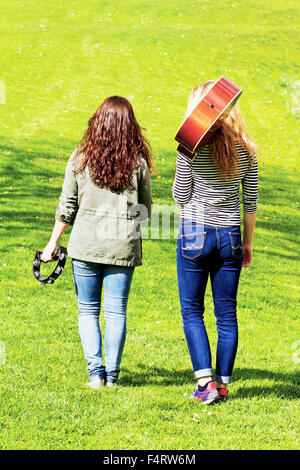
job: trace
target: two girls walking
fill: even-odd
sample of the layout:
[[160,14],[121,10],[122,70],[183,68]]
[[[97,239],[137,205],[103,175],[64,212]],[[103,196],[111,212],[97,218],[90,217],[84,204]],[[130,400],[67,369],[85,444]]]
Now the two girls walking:
[[[72,154],[67,164],[64,182],[52,235],[40,258],[45,262],[51,261],[59,240],[68,225],[73,225],[68,245],[68,256],[72,258],[73,276],[79,311],[79,331],[90,379],[89,387],[116,386],[126,334],[126,309],[134,268],[142,264],[142,244],[137,207],[143,208],[139,212],[145,219],[150,215],[152,202],[150,179],[152,155],[150,146],[135,118],[131,104],[124,98],[114,96],[106,99],[91,118],[79,146]],[[179,152],[177,159],[177,167],[172,196],[181,207],[181,219],[177,248],[177,269],[179,294],[184,331],[197,383],[193,397],[205,403],[228,398],[227,386],[230,382],[237,348],[238,336],[236,301],[241,266],[249,266],[252,261],[252,244],[257,204],[257,164],[254,147],[244,127],[236,105],[211,131],[199,148],[196,157],[192,162]],[[204,309],[204,295],[209,275],[211,281],[218,332],[218,340],[215,383],[213,379],[210,348],[203,319]],[[105,366],[102,354],[102,337],[99,325],[102,286],[104,287],[105,349]],[[214,81],[194,88],[190,96],[188,109],[198,102]],[[239,190],[242,181],[244,222],[243,243],[241,240]]]

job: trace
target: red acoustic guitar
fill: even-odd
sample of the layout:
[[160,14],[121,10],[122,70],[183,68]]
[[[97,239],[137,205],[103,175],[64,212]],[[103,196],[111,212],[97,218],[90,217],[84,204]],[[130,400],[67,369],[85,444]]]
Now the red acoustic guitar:
[[194,108],[191,113],[187,116],[177,132],[175,139],[179,144],[177,150],[184,154],[189,158],[194,159],[196,155],[196,148],[205,135],[223,113],[228,112],[234,105],[242,92],[240,88],[223,76],[222,76],[208,91]]

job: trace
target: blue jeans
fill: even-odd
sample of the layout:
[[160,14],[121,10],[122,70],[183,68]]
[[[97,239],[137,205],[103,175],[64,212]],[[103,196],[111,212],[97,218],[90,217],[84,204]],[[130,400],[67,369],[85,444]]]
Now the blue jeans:
[[236,298],[243,257],[240,226],[220,227],[205,225],[190,221],[181,220],[177,244],[177,265],[178,285],[184,331],[194,371],[195,378],[213,375],[211,363],[211,354],[209,342],[204,322],[204,298],[209,274],[210,277],[218,335],[216,362],[216,371],[215,380],[221,383],[230,383],[238,344],[238,327],[236,311],[237,302]]
[[[79,332],[90,378],[98,377],[109,382],[116,382],[119,376],[121,359],[126,337],[126,311],[131,282],[133,277],[134,267],[108,265],[92,262],[83,261],[72,258],[72,267],[79,312]],[[105,334],[105,367],[103,363],[102,350],[102,337],[99,324],[99,317],[101,305],[101,296],[103,283],[104,285],[104,304]]]

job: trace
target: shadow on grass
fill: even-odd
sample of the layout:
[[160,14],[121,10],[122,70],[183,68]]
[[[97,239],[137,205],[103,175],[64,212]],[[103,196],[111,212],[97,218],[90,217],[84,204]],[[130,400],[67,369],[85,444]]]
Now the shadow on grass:
[[[246,398],[274,396],[278,398],[291,399],[295,399],[300,398],[299,386],[300,382],[300,374],[297,372],[293,373],[275,372],[267,370],[259,369],[235,368],[232,382],[239,385],[238,391],[232,394],[230,398]],[[163,368],[154,367],[140,363],[134,372],[129,371],[124,368],[120,377],[120,384],[127,386],[140,387],[149,385],[164,386],[163,387],[187,384],[193,388],[194,382],[192,369],[179,369],[176,371]],[[261,381],[261,385],[248,385],[252,380],[257,380]],[[266,382],[270,380],[277,382],[271,385]]]
[[[236,368],[234,371],[234,381],[238,383],[242,382],[238,390],[236,397],[239,398],[244,398],[259,397],[263,398],[270,395],[285,399],[300,399],[300,393],[299,387],[300,383],[300,374],[297,370],[295,373],[273,372],[269,370],[259,369]],[[261,380],[261,385],[252,385],[250,386],[246,383],[253,380]],[[270,380],[276,382],[273,384],[266,384]]]
[[[60,195],[64,178],[65,165],[77,143],[66,139],[62,139],[55,141],[55,149],[51,142],[37,141],[32,142],[33,149],[29,152],[26,145],[19,147],[3,142],[1,148],[2,191],[7,190],[8,207],[10,212],[12,202],[17,212],[5,213],[5,201],[2,207],[4,220],[15,219],[22,221],[30,218],[34,220],[36,216],[42,216],[43,209],[39,206],[47,207],[48,201],[53,207],[53,201],[57,202]],[[294,215],[291,218],[285,208],[294,207],[297,196],[298,186],[293,182],[294,175],[287,175],[283,179],[275,164],[274,167],[269,166],[264,175],[260,177],[258,219],[256,223],[257,227],[281,233],[287,240],[296,241],[293,235],[297,233],[299,218]],[[163,149],[156,149],[156,153],[165,158],[165,163],[158,161],[156,165],[158,173],[153,172],[151,180],[153,199],[154,203],[176,204],[172,196],[172,185],[175,175],[176,151],[167,151]],[[260,210],[264,211],[264,204],[268,204],[281,209],[280,220],[260,220],[259,214]],[[21,200],[24,206],[28,200],[28,207],[34,204],[37,213],[33,214],[18,213],[16,205]],[[58,156],[57,147],[64,156],[60,160]],[[50,149],[45,149],[46,144]]]

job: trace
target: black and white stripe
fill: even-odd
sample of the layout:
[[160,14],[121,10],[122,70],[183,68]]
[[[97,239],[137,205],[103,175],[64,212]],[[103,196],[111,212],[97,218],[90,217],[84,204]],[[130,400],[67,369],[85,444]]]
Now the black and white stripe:
[[242,200],[244,212],[251,213],[256,212],[257,208],[258,193],[257,189],[258,175],[258,164],[256,158],[252,168],[250,165],[247,152],[241,144],[237,143],[237,150],[240,157],[239,166],[239,175],[230,181],[223,181],[219,179],[217,167],[212,160],[211,150],[209,146],[204,146],[193,161],[178,152],[177,163],[177,169],[172,192],[175,201],[182,206],[181,211],[181,217],[208,225],[221,226],[241,225],[239,188],[242,182]]

